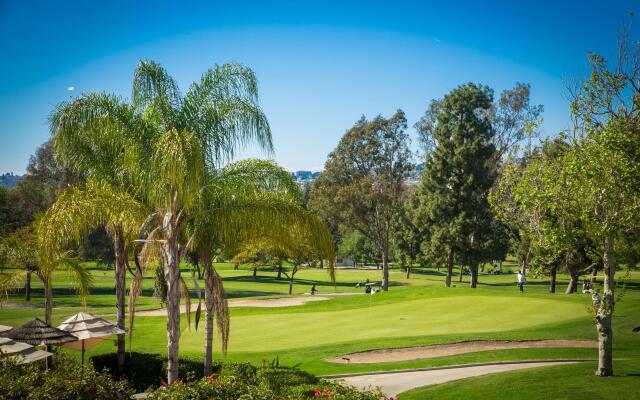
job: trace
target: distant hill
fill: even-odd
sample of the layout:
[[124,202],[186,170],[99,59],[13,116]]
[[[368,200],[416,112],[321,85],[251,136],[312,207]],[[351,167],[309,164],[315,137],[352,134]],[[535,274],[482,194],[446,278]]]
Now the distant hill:
[[1,175],[0,176],[0,186],[4,187],[9,189],[14,187],[20,180],[23,177],[20,175],[15,175],[12,173],[6,173]]

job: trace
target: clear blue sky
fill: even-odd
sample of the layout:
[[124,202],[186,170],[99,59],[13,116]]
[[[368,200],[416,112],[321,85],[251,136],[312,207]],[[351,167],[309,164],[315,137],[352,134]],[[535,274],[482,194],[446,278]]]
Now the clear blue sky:
[[[291,170],[306,169],[319,170],[343,133],[361,116],[389,115],[399,108],[405,110],[411,126],[420,117],[431,99],[440,97],[458,85],[470,81],[487,84],[499,92],[519,82],[531,82],[533,101],[545,105],[544,134],[551,134],[570,126],[565,86],[566,79],[585,74],[587,50],[609,56],[614,54],[620,26],[629,20],[628,11],[637,11],[637,2],[629,0],[591,1],[421,1],[309,2],[223,1],[192,2],[140,1],[0,1],[0,172],[23,173],[31,153],[50,136],[46,119],[54,104],[86,91],[107,91],[129,97],[133,69],[140,58],[154,59],[165,65],[184,89],[212,64],[238,61],[252,67],[258,76],[261,102],[273,129],[276,162]],[[250,148],[242,156],[260,155]]]

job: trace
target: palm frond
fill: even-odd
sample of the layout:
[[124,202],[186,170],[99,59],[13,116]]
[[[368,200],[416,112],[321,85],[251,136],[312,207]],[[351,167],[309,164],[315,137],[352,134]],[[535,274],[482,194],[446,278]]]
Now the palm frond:
[[199,191],[203,181],[205,169],[200,146],[196,138],[192,134],[171,129],[162,136],[156,144],[152,160],[151,176],[153,184],[150,188],[150,197],[154,202],[162,207],[167,207],[176,199],[181,207],[189,208],[195,201],[194,194]]
[[122,185],[130,185],[139,180],[144,174],[144,161],[150,156],[146,152],[149,147],[150,141],[155,134],[152,127],[134,113],[134,109],[121,98],[103,93],[88,93],[70,101],[58,104],[49,117],[52,139],[57,158],[64,164],[69,166],[79,173]]
[[129,289],[128,304],[128,315],[129,337],[129,351],[131,351],[131,346],[132,342],[134,325],[135,315],[137,300],[141,293],[143,280],[143,271],[137,268]]
[[72,256],[70,252],[66,252],[55,258],[55,264],[65,270],[68,274],[69,278],[80,297],[83,308],[86,308],[89,292],[94,280],[91,274],[82,264],[78,258]]
[[38,239],[39,245],[45,253],[54,254],[61,251],[71,243],[78,243],[98,226],[106,226],[108,230],[116,224],[123,228],[125,232],[136,232],[147,211],[143,204],[127,193],[103,182],[88,181],[85,185],[71,187],[64,191],[41,219],[38,225]]
[[0,293],[3,295],[0,295],[0,306],[3,298],[8,300],[9,293],[19,287],[22,287],[27,271],[23,269],[10,270],[12,271],[4,270],[0,277]]
[[198,83],[192,84],[184,99],[182,114],[183,128],[193,132],[201,141],[203,148],[207,149],[206,159],[210,169],[234,158],[236,150],[241,149],[253,142],[257,143],[261,149],[270,154],[273,150],[270,126],[258,103],[257,80],[252,70],[240,64],[230,63],[221,66],[217,65],[207,71]]
[[143,60],[138,63],[134,73],[132,97],[135,109],[141,111],[144,115],[145,119],[153,125],[158,126],[165,130],[175,126],[177,112],[181,107],[182,100],[178,86],[176,82],[160,64],[154,61],[147,60]]
[[189,290],[183,277],[181,275],[180,277],[180,293],[182,298],[184,299],[185,303],[186,313],[185,311],[186,316],[188,329],[190,329],[191,317],[191,297],[189,291]]
[[211,285],[214,303],[214,308],[217,330],[221,340],[223,354],[226,355],[228,347],[230,328],[230,319],[229,308],[226,291],[224,289],[222,279],[221,277],[213,266],[211,266],[211,272],[209,275],[209,280],[208,284]]

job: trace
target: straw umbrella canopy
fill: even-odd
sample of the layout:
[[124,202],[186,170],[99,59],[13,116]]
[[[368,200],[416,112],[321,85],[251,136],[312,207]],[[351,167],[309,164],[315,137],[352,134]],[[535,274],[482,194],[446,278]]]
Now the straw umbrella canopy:
[[44,359],[52,355],[52,353],[37,349],[33,346],[26,343],[18,342],[6,337],[0,337],[0,355],[7,356],[14,358],[18,364],[25,364]]
[[0,335],[14,340],[20,342],[26,343],[34,346],[41,345],[59,345],[78,340],[76,337],[63,330],[58,329],[47,324],[36,317],[22,326],[2,333]]
[[0,333],[8,331],[12,329],[12,327],[4,325],[0,325]]
[[69,333],[78,339],[76,342],[70,342],[63,345],[63,347],[82,351],[82,359],[84,364],[84,351],[97,345],[108,337],[113,335],[124,334],[124,330],[117,327],[115,323],[106,320],[83,312],[81,312],[70,317],[61,324],[58,329]]

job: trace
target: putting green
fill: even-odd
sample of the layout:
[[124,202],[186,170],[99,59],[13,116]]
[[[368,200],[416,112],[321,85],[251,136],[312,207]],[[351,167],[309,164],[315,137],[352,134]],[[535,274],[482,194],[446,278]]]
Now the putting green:
[[[495,332],[529,327],[584,317],[586,308],[583,304],[535,298],[500,296],[464,296],[421,299],[391,304],[375,305],[375,296],[370,307],[342,311],[297,313],[274,313],[232,317],[231,326],[232,333],[229,348],[231,352],[255,352],[301,348],[311,345],[320,346],[368,339],[451,334],[461,334]],[[202,349],[202,332],[185,331],[181,338],[181,351],[199,353]]]

